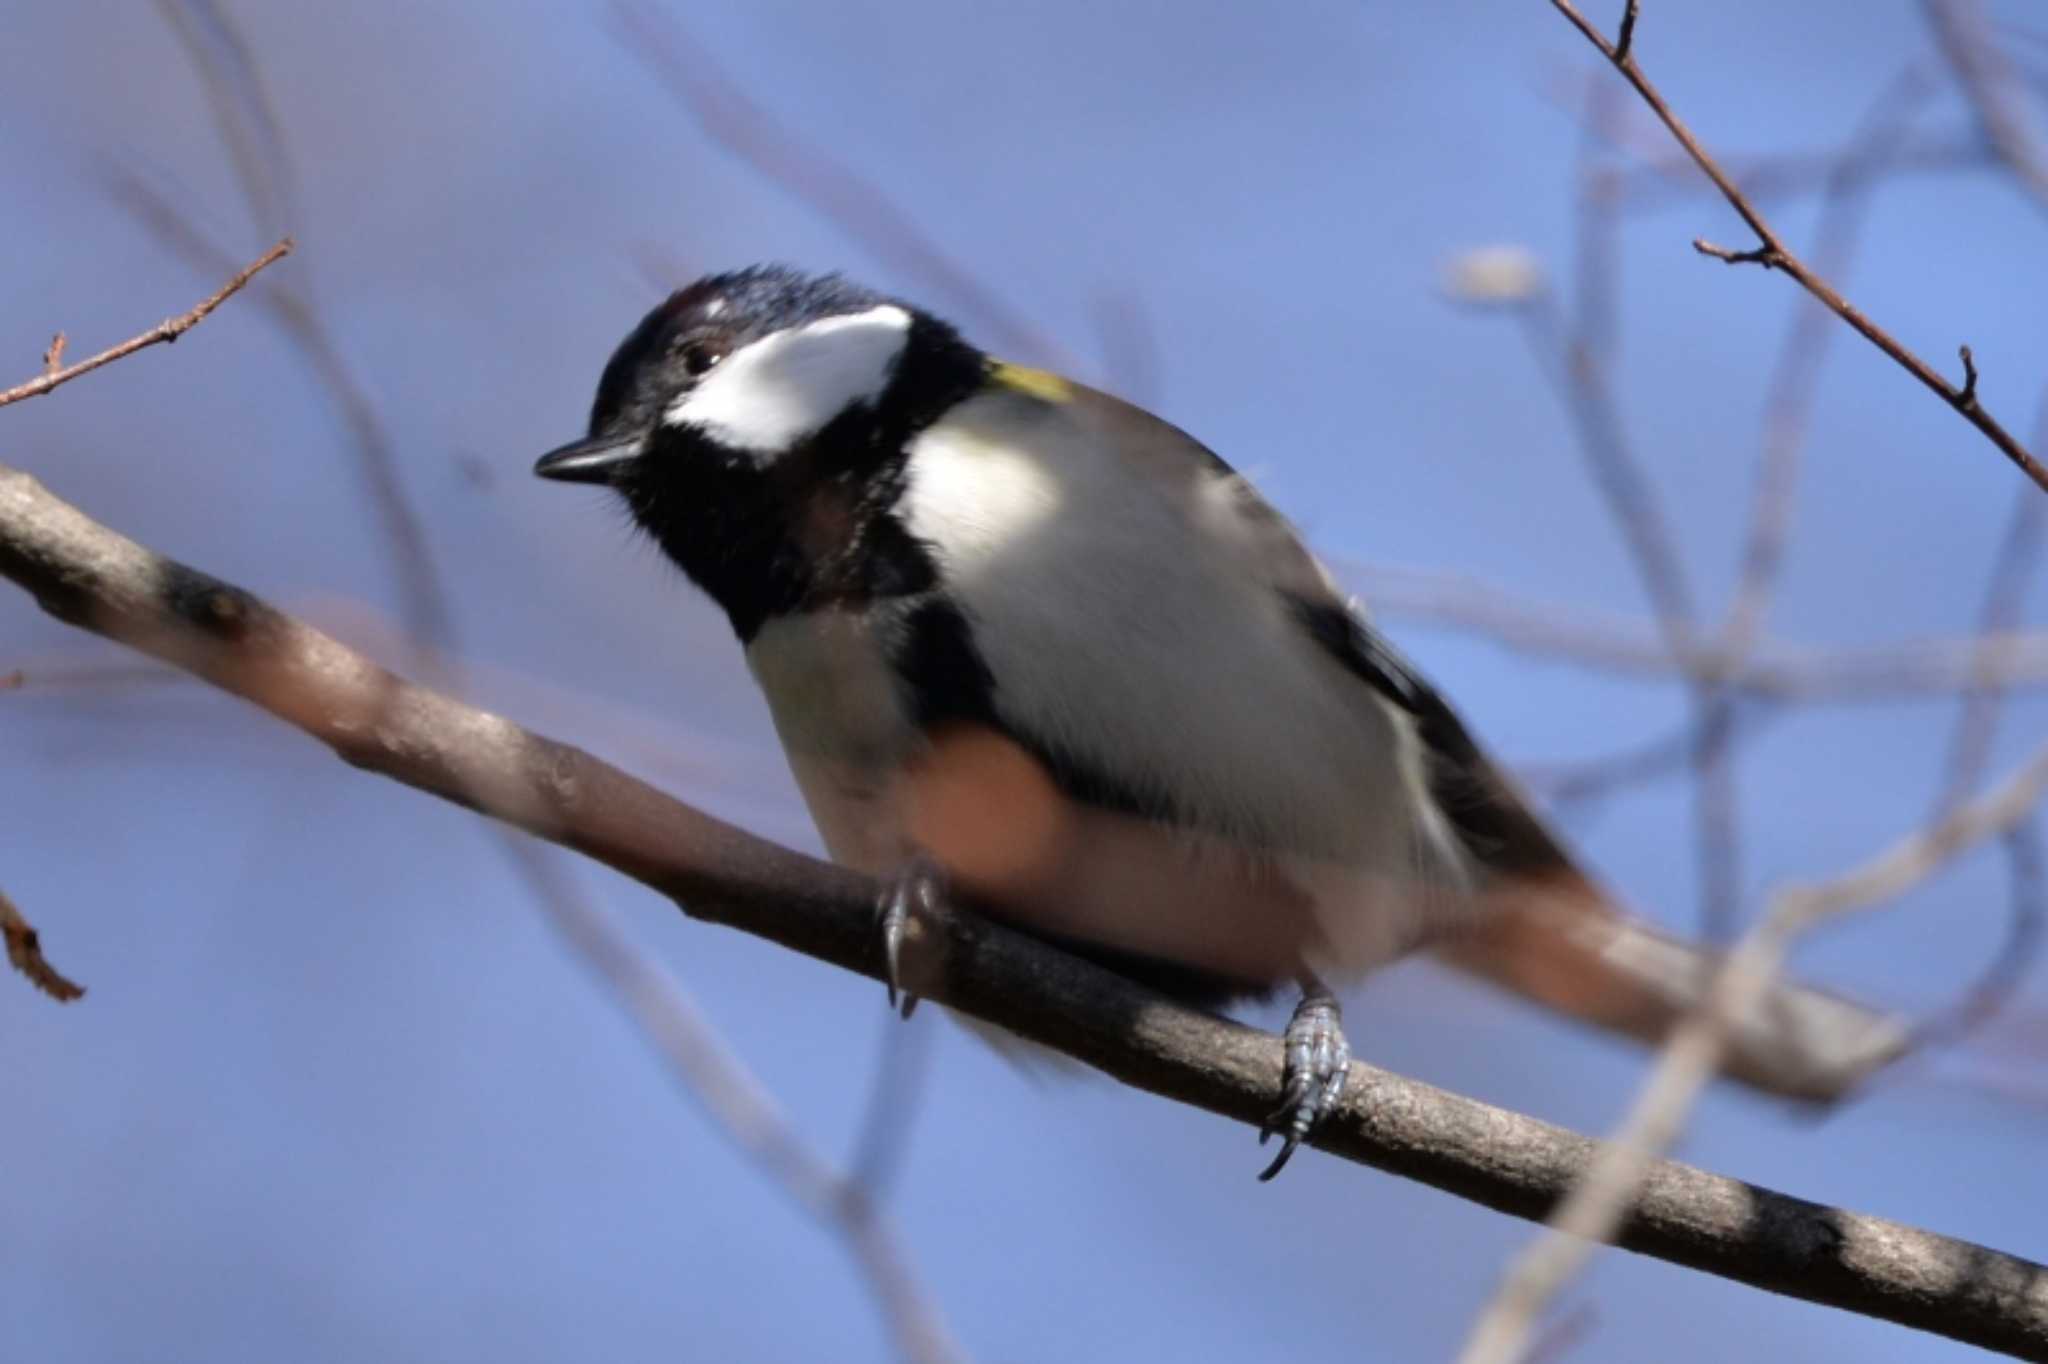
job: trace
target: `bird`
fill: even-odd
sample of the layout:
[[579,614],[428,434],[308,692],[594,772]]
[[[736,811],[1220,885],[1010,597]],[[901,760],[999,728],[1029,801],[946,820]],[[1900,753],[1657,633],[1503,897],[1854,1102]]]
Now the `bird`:
[[[1271,1179],[1342,1099],[1351,1061],[1335,987],[1418,950],[1561,1012],[1654,1043],[1703,1000],[1716,956],[1633,917],[1583,868],[1452,708],[1305,547],[1294,527],[1219,455],[1162,418],[1069,378],[989,356],[933,312],[834,275],[764,264],[699,278],[647,311],[605,364],[584,435],[537,460],[542,478],[608,487],[661,552],[726,613],[826,851],[882,882],[876,920],[891,1005],[903,985],[905,928],[924,905],[956,902],[1089,958],[1187,1004],[1210,1009],[1295,989],[1276,1104],[1259,1137],[1283,1139],[1260,1178]],[[1823,1102],[1843,1094],[1904,1049],[1899,1021],[1835,994],[1785,982],[1732,1022],[1727,1073],[1763,1091]]]

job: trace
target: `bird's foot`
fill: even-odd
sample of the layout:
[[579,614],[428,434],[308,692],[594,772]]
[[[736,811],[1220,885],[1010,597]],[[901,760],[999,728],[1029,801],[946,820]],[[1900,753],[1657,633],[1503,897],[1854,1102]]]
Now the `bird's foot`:
[[1335,997],[1318,981],[1305,982],[1304,992],[1283,1034],[1285,1049],[1282,1101],[1261,1126],[1260,1144],[1277,1134],[1283,1138],[1283,1147],[1258,1178],[1263,1182],[1275,1178],[1294,1152],[1339,1101],[1349,1076],[1350,1049],[1341,1027],[1341,1010]]
[[943,873],[930,859],[918,854],[897,873],[878,900],[876,918],[884,955],[887,995],[891,1009],[898,1008],[900,994],[900,1016],[908,1020],[919,999],[902,986],[901,961],[902,948],[913,914],[920,910],[934,911],[945,897]]

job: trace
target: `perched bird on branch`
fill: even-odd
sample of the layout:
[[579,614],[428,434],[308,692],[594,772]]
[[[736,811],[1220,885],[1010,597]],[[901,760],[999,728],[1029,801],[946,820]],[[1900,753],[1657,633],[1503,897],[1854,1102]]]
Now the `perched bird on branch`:
[[[1574,862],[1440,696],[1338,590],[1283,517],[1203,444],[1151,414],[1062,377],[993,360],[932,314],[843,280],[766,267],[707,277],[663,301],[625,338],[603,373],[586,437],[542,457],[537,474],[616,489],[639,526],[729,615],[821,836],[834,859],[889,880],[877,921],[894,993],[919,970],[904,933],[919,904],[948,895],[1196,1004],[1215,1005],[1298,985],[1279,1100],[1267,1128],[1285,1139],[1269,1179],[1343,1092],[1350,1054],[1330,986],[1418,948],[1568,1014],[1653,1042],[1701,1000],[1711,958],[1625,915]],[[1757,1088],[1816,1100],[1837,1096],[1901,1050],[1898,1023],[1820,991],[1785,984],[1736,1024],[1727,1068]]]

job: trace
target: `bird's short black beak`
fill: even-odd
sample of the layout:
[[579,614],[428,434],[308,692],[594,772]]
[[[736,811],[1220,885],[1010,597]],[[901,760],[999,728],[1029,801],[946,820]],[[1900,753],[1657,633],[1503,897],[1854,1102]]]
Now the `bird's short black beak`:
[[609,435],[588,438],[564,445],[543,455],[534,466],[534,474],[552,480],[603,484],[613,482],[622,470],[641,455],[644,439],[637,435]]

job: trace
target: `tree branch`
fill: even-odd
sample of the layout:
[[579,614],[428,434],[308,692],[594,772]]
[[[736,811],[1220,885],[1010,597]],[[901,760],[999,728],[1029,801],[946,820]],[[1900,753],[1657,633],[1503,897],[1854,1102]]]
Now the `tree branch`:
[[39,989],[61,1004],[81,998],[85,990],[55,969],[43,954],[38,933],[4,893],[0,893],[0,940],[4,940],[5,954],[10,964],[25,976]]
[[[662,892],[695,918],[731,926],[879,980],[882,963],[870,912],[877,887],[867,877],[784,850],[701,813],[583,752],[404,680],[240,589],[156,554],[89,519],[22,473],[0,466],[0,570],[55,616],[175,664],[293,724],[350,762],[577,850]],[[2031,1358],[2048,1360],[2048,1269],[1979,1246],[1799,1199],[1666,1161],[1655,1164],[1615,1238],[1622,1246],[1718,1275]],[[1256,1126],[1280,1085],[1281,1045],[1274,1036],[1184,1008],[1046,944],[972,916],[943,911],[916,920],[911,945],[933,998],[1093,1065],[1127,1084]],[[1342,1106],[1311,1143],[1335,1155],[1422,1181],[1521,1218],[1541,1219],[1588,1166],[1599,1146],[1585,1137],[1357,1063]]]
[[63,332],[57,335],[43,355],[43,373],[0,393],[0,407],[45,394],[69,381],[150,346],[175,341],[206,318],[225,301],[243,288],[257,273],[292,251],[294,243],[288,236],[232,276],[225,285],[185,313],[169,319],[117,345],[77,363],[59,369],[66,342]]
[[[1759,244],[1747,250],[1733,250],[1696,239],[1695,249],[1731,264],[1752,263],[1783,271],[1976,427],[2039,487],[2048,492],[2048,470],[1976,400],[1974,374],[1966,389],[1959,389],[1852,304],[1790,250],[1752,202],[1706,150],[1645,75],[1626,43],[1610,43],[1570,0],[1551,0],[1552,4],[1621,73],[1755,234]],[[1632,38],[1635,0],[1629,1],[1625,25]]]

